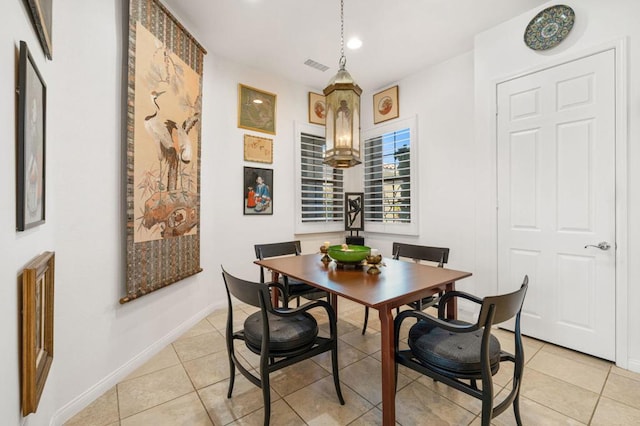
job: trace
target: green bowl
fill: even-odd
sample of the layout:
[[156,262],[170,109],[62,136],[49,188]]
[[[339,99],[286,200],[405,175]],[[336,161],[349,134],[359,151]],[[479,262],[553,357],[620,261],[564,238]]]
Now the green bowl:
[[328,255],[337,262],[342,263],[356,264],[362,262],[369,255],[370,251],[370,247],[358,245],[348,245],[348,250],[343,250],[341,245],[336,245],[328,247]]

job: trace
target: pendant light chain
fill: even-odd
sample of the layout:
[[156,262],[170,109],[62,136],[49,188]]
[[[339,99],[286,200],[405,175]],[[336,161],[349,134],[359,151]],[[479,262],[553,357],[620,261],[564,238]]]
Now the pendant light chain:
[[341,0],[341,9],[340,13],[341,19],[341,57],[339,61],[340,69],[344,69],[346,65],[346,58],[344,52],[344,14],[343,10],[344,6],[344,0]]

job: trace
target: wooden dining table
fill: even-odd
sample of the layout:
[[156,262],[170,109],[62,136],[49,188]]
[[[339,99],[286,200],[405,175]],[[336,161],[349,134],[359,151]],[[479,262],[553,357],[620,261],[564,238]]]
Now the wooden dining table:
[[[353,265],[339,266],[334,261],[323,262],[318,254],[303,255],[256,260],[255,263],[270,270],[274,281],[282,274],[328,292],[330,296],[332,305],[338,314],[337,300],[340,296],[371,308],[378,310],[381,324],[381,353],[383,426],[395,425],[395,375],[393,310],[405,304],[444,291],[454,291],[456,281],[471,276],[471,273],[410,262],[384,258],[378,274],[367,274],[368,265]],[[455,318],[457,308],[455,303],[447,303],[447,318]],[[278,295],[274,293],[274,306],[277,306]]]

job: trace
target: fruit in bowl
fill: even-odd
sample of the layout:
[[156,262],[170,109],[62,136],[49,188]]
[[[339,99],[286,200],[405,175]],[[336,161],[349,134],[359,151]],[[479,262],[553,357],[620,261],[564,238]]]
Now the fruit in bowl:
[[370,247],[358,245],[348,245],[344,244],[342,245],[337,245],[329,246],[328,251],[328,255],[338,263],[349,264],[357,264],[362,262],[370,253]]

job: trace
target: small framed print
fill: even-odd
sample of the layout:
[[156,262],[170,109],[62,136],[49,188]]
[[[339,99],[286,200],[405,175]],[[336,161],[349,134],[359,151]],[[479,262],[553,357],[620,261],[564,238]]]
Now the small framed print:
[[31,261],[24,269],[22,273],[22,360],[21,389],[22,415],[26,416],[31,413],[36,412],[53,359],[53,341],[54,297],[55,257],[54,252],[45,252]]
[[309,92],[308,112],[309,122],[314,124],[325,125],[326,111],[326,107],[325,96],[317,93]]
[[364,197],[364,193],[360,192],[347,192],[345,195],[345,231],[364,231],[364,224],[362,212]]
[[249,161],[272,164],[273,160],[273,140],[271,139],[245,134],[244,137],[244,160]]
[[239,83],[238,104],[238,127],[241,128],[262,132],[274,135],[276,134],[276,106],[277,96],[278,95],[240,84]]
[[397,85],[384,90],[378,93],[373,96],[374,124],[376,124],[399,117],[399,108],[398,87]]
[[243,209],[244,215],[273,215],[273,170],[269,169],[249,167],[244,167],[243,202]]

